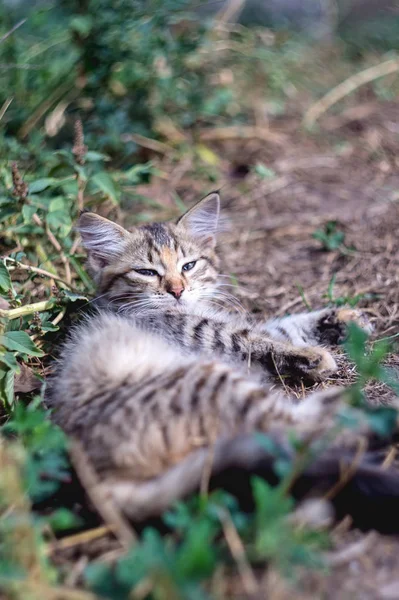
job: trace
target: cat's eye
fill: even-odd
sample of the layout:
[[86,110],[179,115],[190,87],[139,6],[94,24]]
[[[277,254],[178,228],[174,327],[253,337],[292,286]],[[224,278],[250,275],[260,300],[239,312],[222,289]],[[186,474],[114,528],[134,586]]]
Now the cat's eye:
[[192,261],[183,265],[182,270],[183,271],[189,271],[195,267],[197,261]]
[[158,276],[158,272],[156,270],[150,269],[134,269],[135,272],[141,275],[148,276]]

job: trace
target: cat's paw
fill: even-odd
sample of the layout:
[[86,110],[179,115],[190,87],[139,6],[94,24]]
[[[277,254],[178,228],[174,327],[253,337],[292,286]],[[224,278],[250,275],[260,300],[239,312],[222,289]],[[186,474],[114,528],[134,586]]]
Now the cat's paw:
[[357,309],[346,308],[342,308],[337,311],[337,320],[342,323],[346,325],[351,322],[355,323],[359,327],[368,334],[372,333],[373,328],[371,323],[365,314],[361,310]]
[[338,369],[337,365],[333,357],[328,351],[323,348],[313,347],[297,348],[291,358],[291,366],[294,373],[304,376],[315,381],[321,381],[327,378]]
[[317,326],[318,332],[318,336],[321,342],[328,345],[336,345],[342,343],[347,338],[347,330],[348,324],[353,322],[369,335],[373,329],[371,324],[367,317],[360,309],[346,308],[327,309],[320,319]]

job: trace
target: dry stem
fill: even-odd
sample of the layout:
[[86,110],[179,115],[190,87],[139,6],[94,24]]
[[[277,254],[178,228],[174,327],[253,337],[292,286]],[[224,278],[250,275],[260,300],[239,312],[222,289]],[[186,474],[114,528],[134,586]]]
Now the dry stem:
[[389,60],[364,70],[351,76],[330,91],[323,97],[309,108],[304,117],[303,124],[310,129],[320,117],[326,111],[343,98],[362,86],[383,76],[399,71],[399,59],[391,59]]

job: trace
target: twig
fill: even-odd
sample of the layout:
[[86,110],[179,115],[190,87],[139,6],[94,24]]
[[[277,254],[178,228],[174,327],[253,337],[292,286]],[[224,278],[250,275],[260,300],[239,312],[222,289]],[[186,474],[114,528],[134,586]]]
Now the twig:
[[303,121],[305,127],[311,128],[320,117],[324,113],[332,106],[343,98],[351,93],[361,86],[371,82],[383,76],[399,71],[399,59],[391,59],[389,60],[364,70],[351,76],[330,91],[318,101],[311,106],[305,114]]
[[209,483],[211,478],[214,459],[215,453],[216,435],[213,435],[206,458],[204,466],[201,477],[200,488],[200,495],[204,497],[208,496],[209,490]]
[[335,483],[325,495],[324,498],[327,500],[334,498],[337,494],[347,483],[355,474],[357,469],[364,454],[367,444],[365,439],[361,438],[358,442],[358,448],[354,457],[350,465],[349,465],[344,469],[338,482]]
[[71,282],[71,274],[69,262],[64,253],[60,244],[54,235],[51,231],[47,223],[45,225],[41,219],[36,213],[32,217],[36,224],[40,226],[45,228],[46,234],[50,242],[60,255],[61,260],[64,265],[65,271],[65,276],[67,284],[70,286]]
[[[84,143],[84,135],[82,121],[78,118],[75,122],[75,128],[74,145],[72,149],[72,152],[75,158],[77,165],[82,166],[85,164],[85,159],[88,148]],[[77,196],[78,211],[81,212],[84,208],[84,193],[86,182],[81,176],[80,171],[78,171],[76,176],[78,189]]]
[[67,287],[73,289],[70,283],[67,282],[63,279],[57,275],[38,267],[35,267],[31,265],[27,265],[23,263],[21,263],[14,259],[9,257],[5,257],[7,261],[11,261],[15,263],[15,267],[8,267],[11,269],[16,270],[20,269],[24,270],[44,276],[58,281]]
[[105,525],[76,534],[65,537],[52,543],[47,545],[47,550],[50,554],[55,551],[68,549],[73,547],[87,543],[113,532],[113,528],[107,525]]
[[123,141],[133,141],[140,146],[141,146],[162,154],[166,154],[170,153],[173,149],[172,147],[162,142],[147,137],[140,134],[125,134],[121,137]]
[[89,592],[72,588],[65,586],[59,586],[51,587],[42,582],[24,581],[18,581],[14,580],[4,581],[2,587],[12,594],[12,598],[16,600],[25,600],[28,598],[42,598],[46,600],[98,600],[97,596]]
[[80,236],[77,236],[74,241],[70,250],[69,255],[72,256],[74,255],[81,242],[81,240]]
[[0,309],[0,317],[5,318],[11,320],[39,312],[42,312],[53,308],[55,301],[54,297],[49,300],[43,301],[30,304],[16,308],[12,309],[4,310]]
[[0,122],[13,100],[13,97],[6,99],[2,106],[0,110]]
[[217,13],[215,18],[216,26],[216,31],[221,26],[226,23],[238,18],[242,10],[246,0],[230,0],[227,2],[227,6],[225,6]]
[[200,133],[199,138],[202,141],[222,141],[240,139],[258,139],[271,141],[280,144],[284,143],[286,136],[283,134],[273,132],[267,127],[245,126],[228,126],[205,130]]
[[77,440],[73,440],[69,450],[72,463],[78,476],[81,481],[86,492],[99,514],[113,531],[123,547],[127,549],[136,541],[137,537],[129,524],[112,501],[106,495],[103,489],[96,473],[87,455],[80,444]]
[[232,555],[236,562],[245,591],[248,596],[255,596],[259,591],[259,587],[256,579],[249,562],[247,559],[244,546],[235,526],[228,511],[224,509],[218,511],[218,516],[222,526],[223,532]]
[[42,118],[50,107],[57,101],[61,98],[70,90],[72,84],[68,79],[68,81],[61,83],[45,101],[37,107],[37,108],[18,132],[18,136],[22,138],[22,139],[26,137],[34,127],[38,121]]
[[383,470],[390,468],[396,457],[397,451],[396,445],[392,445],[387,454],[381,466]]
[[373,530],[367,536],[356,542],[346,547],[342,551],[325,554],[325,560],[330,567],[338,567],[346,564],[357,558],[363,556],[374,544],[376,540],[376,534]]
[[0,44],[4,41],[13,33],[24,24],[27,20],[26,18],[25,18],[20,21],[10,30],[3,35],[0,39]]

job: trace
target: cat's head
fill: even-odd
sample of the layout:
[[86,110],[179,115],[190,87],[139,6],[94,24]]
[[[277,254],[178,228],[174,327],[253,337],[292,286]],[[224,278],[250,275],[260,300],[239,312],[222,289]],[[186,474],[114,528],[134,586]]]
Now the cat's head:
[[218,261],[215,251],[217,226],[219,217],[220,202],[218,193],[211,193],[203,199],[175,222],[146,224],[127,231],[122,227],[94,213],[86,212],[81,215],[78,225],[83,244],[88,254],[88,268],[97,286],[98,298],[101,305],[123,312],[143,312],[149,309],[163,309],[188,306],[208,299],[213,295],[216,285]]

